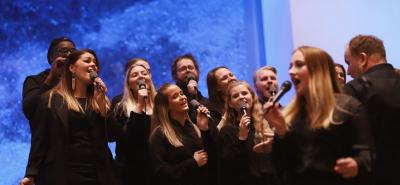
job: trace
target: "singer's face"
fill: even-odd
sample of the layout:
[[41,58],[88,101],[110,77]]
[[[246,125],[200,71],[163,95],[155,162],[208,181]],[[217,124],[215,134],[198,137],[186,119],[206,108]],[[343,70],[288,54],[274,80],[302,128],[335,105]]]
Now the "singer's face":
[[138,80],[144,79],[146,83],[146,87],[149,88],[150,86],[150,82],[151,80],[150,75],[147,69],[146,69],[142,66],[136,66],[131,69],[129,76],[128,84],[131,89],[135,92],[139,89],[138,84]]
[[248,88],[244,85],[237,85],[230,90],[229,95],[229,106],[236,110],[238,112],[240,112],[240,108],[241,102],[244,102],[246,105],[248,110],[251,110],[251,105],[253,104],[253,100],[252,95]]
[[183,113],[188,111],[189,109],[186,96],[184,95],[182,90],[177,86],[176,85],[172,85],[172,86],[168,88],[165,92],[165,93],[168,97],[168,107],[171,113]]
[[181,59],[183,60],[178,61],[176,65],[177,67],[177,71],[176,78],[178,82],[184,82],[186,81],[186,77],[190,74],[193,75],[197,82],[198,80],[198,72],[192,60],[185,58]]
[[63,41],[59,43],[58,43],[53,50],[51,56],[50,55],[50,60],[53,61],[59,57],[65,58],[69,56],[72,52],[76,50],[74,44],[68,41]]
[[94,56],[90,53],[85,53],[80,56],[80,57],[74,64],[70,65],[70,70],[75,76],[76,81],[78,81],[88,85],[89,84],[91,83],[89,72],[93,70],[97,71],[97,62]]
[[237,81],[236,77],[235,77],[231,71],[225,68],[221,68],[216,71],[215,72],[215,77],[218,85],[217,90],[225,93],[226,89],[227,90],[229,83],[234,82],[232,81]]
[[345,83],[345,71],[343,71],[341,67],[337,66],[335,66],[335,70],[337,74],[337,80],[340,85],[344,85]]
[[308,92],[308,86],[309,74],[304,57],[304,56],[300,51],[296,51],[292,56],[292,57],[290,65],[289,74],[294,85],[296,90],[297,95],[301,96],[305,96]]
[[276,74],[271,70],[261,70],[256,73],[256,81],[255,85],[257,92],[265,98],[267,98],[267,99],[271,97],[270,90],[273,89],[276,93],[278,90],[278,84]]

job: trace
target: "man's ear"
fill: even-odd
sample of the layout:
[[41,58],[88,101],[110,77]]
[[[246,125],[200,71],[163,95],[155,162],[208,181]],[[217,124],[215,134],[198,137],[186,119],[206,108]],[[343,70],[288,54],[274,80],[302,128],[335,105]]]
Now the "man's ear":
[[359,55],[361,61],[360,62],[361,67],[364,69],[368,66],[368,57],[369,57],[365,52],[361,52]]

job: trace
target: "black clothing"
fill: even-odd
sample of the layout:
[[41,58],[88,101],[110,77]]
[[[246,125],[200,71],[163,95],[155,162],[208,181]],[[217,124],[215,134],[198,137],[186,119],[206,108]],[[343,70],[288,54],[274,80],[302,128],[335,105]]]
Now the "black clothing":
[[150,184],[151,165],[150,156],[148,148],[148,143],[150,132],[151,121],[150,116],[145,114],[144,112],[140,114],[131,111],[129,119],[123,112],[117,111],[114,105],[112,116],[114,120],[122,129],[122,136],[117,139],[116,146],[116,161],[119,167],[120,174],[122,181],[124,185],[133,184],[137,184],[139,178],[141,184],[146,185]]
[[255,131],[254,127],[250,125],[250,128],[247,140],[239,140],[238,136],[239,130],[238,123],[233,124],[229,123],[220,130],[218,141],[220,163],[220,185],[275,185],[279,184],[279,179],[270,158],[271,156],[267,154],[258,154],[253,151],[253,146],[255,145],[254,136]]
[[29,121],[29,122],[31,129],[33,129],[33,125],[32,125],[34,118],[35,113],[38,103],[39,105],[40,96],[52,87],[44,83],[44,82],[47,77],[49,73],[49,70],[45,70],[40,73],[39,74],[26,77],[26,78],[23,85],[23,111],[25,115],[25,116]]
[[151,137],[150,142],[150,150],[154,172],[153,180],[154,180],[153,184],[172,185],[195,185],[216,184],[215,179],[210,179],[210,171],[207,164],[201,167],[198,166],[193,156],[196,151],[207,148],[211,144],[214,142],[208,131],[201,131],[201,138],[199,138],[193,125],[188,121],[186,121],[183,127],[177,121],[173,121],[171,125],[183,145],[182,147],[175,147],[170,144],[163,131],[163,127],[157,127]]
[[[300,115],[292,124],[288,131],[283,138],[275,137],[272,153],[275,160],[284,171],[283,177],[285,182],[283,184],[292,185],[337,185],[352,184],[363,180],[370,171],[369,128],[364,110],[358,101],[349,96],[343,95],[337,95],[336,100],[340,109],[335,109],[333,116],[333,120],[327,128],[311,129],[305,109]],[[346,179],[334,171],[334,167],[338,159],[349,157],[354,158],[358,165],[359,170],[358,175],[355,179]],[[340,110],[350,111],[350,113],[346,113]]]
[[[68,109],[66,103],[60,95],[54,94],[52,99],[50,109],[48,106],[48,100],[49,94],[47,93],[42,96],[36,112],[34,123],[37,127],[32,134],[32,140],[29,158],[25,176],[29,176],[34,177],[36,185],[68,185],[68,182],[75,184],[82,183],[87,183],[107,185],[112,184],[118,184],[113,175],[112,167],[112,156],[107,144],[108,136],[106,119],[99,114],[90,109],[86,110],[85,114],[75,112]],[[91,147],[83,151],[78,151],[83,147]],[[79,155],[85,155],[81,159]],[[76,121],[80,123],[70,123]]]
[[360,100],[366,108],[369,122],[372,126],[372,131],[374,142],[374,146],[376,157],[374,170],[375,184],[379,185],[383,184],[388,185],[400,184],[400,172],[398,168],[400,165],[400,141],[397,137],[400,132],[400,75],[395,70],[391,64],[384,63],[386,64],[379,64],[371,68],[359,77],[351,81],[345,85],[344,92]]

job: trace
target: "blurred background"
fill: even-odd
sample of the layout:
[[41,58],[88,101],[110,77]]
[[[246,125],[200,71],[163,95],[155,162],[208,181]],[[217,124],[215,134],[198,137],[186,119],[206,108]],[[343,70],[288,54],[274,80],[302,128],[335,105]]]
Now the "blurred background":
[[[336,62],[344,64],[343,53],[347,42],[357,34],[373,34],[382,39],[385,43],[389,63],[396,67],[400,66],[400,26],[398,18],[400,13],[396,8],[400,6],[400,1],[392,0],[375,1],[371,0],[330,0],[326,1],[312,0],[140,0],[101,0],[81,1],[75,0],[61,1],[49,0],[37,1],[16,0],[10,1],[2,0],[0,4],[0,122],[0,185],[17,184],[24,174],[30,145],[30,133],[28,123],[22,112],[22,86],[26,76],[36,74],[49,67],[46,56],[48,47],[53,38],[64,36],[71,38],[79,48],[91,48],[97,53],[102,67],[100,75],[109,87],[108,96],[111,98],[122,91],[123,69],[129,58],[142,57],[148,60],[152,66],[153,80],[157,87],[166,82],[172,82],[170,66],[174,58],[183,54],[192,53],[200,64],[200,76],[199,89],[207,96],[206,75],[210,69],[222,65],[229,67],[239,79],[245,80],[252,84],[252,75],[257,68],[266,65],[271,65],[277,67],[279,84],[289,78],[288,71],[291,53],[297,46],[308,45],[319,47],[330,53]],[[286,105],[293,94],[292,90],[281,102]]]

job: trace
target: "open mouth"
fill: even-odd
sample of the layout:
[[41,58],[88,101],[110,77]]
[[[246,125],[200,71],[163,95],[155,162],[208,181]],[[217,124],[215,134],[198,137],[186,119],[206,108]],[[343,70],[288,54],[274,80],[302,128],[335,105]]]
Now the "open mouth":
[[295,86],[296,86],[302,82],[298,79],[296,79],[292,78],[292,81]]

